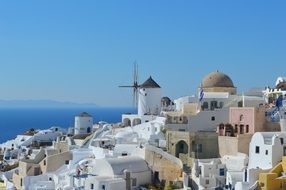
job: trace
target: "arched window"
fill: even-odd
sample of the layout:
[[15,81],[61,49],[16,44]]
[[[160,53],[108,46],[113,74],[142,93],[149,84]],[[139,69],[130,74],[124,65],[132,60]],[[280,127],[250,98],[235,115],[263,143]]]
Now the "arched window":
[[209,107],[208,102],[203,102],[202,108],[204,109],[208,109]]
[[179,155],[182,154],[188,154],[188,148],[189,150],[188,144],[184,141],[183,140],[179,141],[176,145],[176,157],[180,158],[179,157]]
[[216,101],[211,101],[210,109],[213,110],[217,108],[218,106],[218,102]]
[[243,121],[244,117],[242,113],[240,116],[240,121]]
[[224,104],[223,102],[220,102],[219,105],[220,108],[223,108]]
[[126,117],[123,121],[125,127],[126,126],[127,128],[127,126],[131,126],[131,120],[127,118]]

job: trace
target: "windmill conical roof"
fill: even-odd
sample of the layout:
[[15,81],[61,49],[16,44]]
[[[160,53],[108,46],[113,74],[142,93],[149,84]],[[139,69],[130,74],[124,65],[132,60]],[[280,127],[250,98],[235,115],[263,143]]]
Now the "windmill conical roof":
[[144,83],[139,86],[142,88],[162,88],[152,79],[151,75]]

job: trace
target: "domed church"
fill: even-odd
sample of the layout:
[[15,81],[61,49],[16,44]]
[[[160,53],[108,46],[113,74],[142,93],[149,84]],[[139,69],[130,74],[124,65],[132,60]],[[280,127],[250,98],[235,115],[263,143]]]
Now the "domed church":
[[236,88],[233,83],[233,82],[229,76],[225,74],[218,71],[216,71],[209,74],[203,78],[201,85],[198,90],[202,89],[206,92],[227,92],[231,94],[231,95],[235,95],[236,93]]

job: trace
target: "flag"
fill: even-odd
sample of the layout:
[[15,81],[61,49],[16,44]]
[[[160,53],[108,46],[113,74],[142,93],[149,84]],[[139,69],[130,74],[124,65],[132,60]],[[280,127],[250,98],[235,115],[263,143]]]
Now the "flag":
[[276,106],[278,109],[283,106],[283,96],[281,95],[277,98],[276,102]]
[[201,102],[204,96],[204,92],[202,88],[199,95],[199,101]]

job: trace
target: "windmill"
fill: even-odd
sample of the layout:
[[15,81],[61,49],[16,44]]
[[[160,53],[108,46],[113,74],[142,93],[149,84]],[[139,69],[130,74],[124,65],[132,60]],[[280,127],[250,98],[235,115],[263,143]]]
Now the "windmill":
[[120,86],[118,87],[123,88],[133,88],[133,106],[136,107],[137,107],[138,103],[138,89],[140,86],[138,83],[139,74],[138,73],[138,65],[135,61],[133,67],[133,83],[132,85]]

